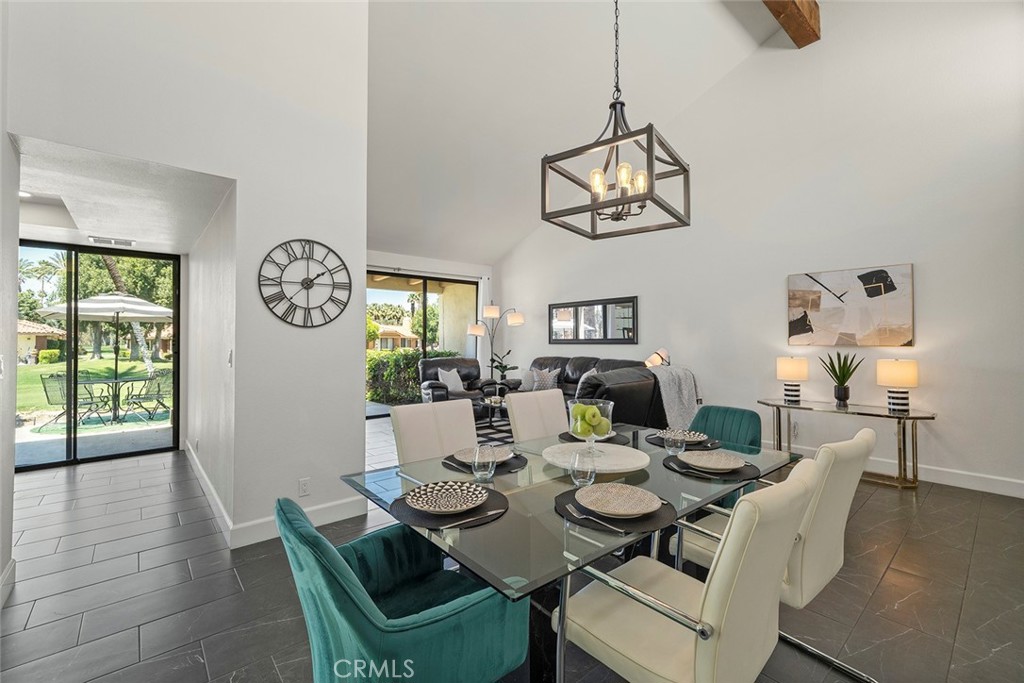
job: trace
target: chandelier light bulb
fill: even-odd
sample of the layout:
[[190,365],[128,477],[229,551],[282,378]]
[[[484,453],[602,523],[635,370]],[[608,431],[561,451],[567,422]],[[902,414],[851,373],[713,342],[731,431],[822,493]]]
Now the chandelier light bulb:
[[598,168],[591,171],[590,176],[590,183],[592,194],[593,201],[603,201],[605,198],[607,187],[604,173],[602,169]]
[[632,166],[627,162],[620,162],[616,168],[617,182],[617,186],[620,188],[625,188],[629,186],[632,176]]
[[635,194],[642,194],[646,192],[648,188],[648,177],[647,172],[643,170],[639,170],[634,176],[633,180],[634,182]]

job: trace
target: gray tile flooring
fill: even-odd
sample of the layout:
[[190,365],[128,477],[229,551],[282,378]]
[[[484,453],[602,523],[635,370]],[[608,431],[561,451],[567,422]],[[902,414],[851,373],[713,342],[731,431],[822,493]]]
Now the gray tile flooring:
[[[168,453],[16,475],[17,508],[14,522],[19,579],[0,617],[0,672],[4,682],[168,681],[173,683],[247,681],[311,681],[306,631],[285,556],[278,540],[229,550],[212,524],[212,513],[183,454]],[[804,611],[782,608],[782,628],[885,681],[1020,682],[1024,676],[1024,501],[936,485],[903,493],[864,484],[859,487],[848,527],[846,564],[835,581]],[[760,678],[760,683],[843,681],[823,665],[781,644]],[[366,515],[320,528],[336,544],[394,522],[387,514],[375,509]],[[570,649],[568,680],[593,683],[622,680],[574,647]]]

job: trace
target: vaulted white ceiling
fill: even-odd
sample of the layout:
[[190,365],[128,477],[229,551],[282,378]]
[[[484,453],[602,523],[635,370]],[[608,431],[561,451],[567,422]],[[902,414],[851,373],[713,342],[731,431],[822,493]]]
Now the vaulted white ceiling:
[[[540,157],[594,141],[604,125],[612,89],[613,5],[609,2],[469,2],[465,3],[385,2],[370,4],[368,243],[370,249],[484,264],[493,263],[540,224]],[[622,2],[621,6],[621,84],[631,125],[671,120],[780,28],[761,2]]]

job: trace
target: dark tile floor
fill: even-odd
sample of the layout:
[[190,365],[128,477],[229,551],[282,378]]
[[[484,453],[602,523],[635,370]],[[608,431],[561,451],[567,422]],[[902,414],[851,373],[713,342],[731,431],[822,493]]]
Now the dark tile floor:
[[[161,454],[16,475],[14,531],[19,579],[1,616],[0,669],[4,683],[33,682],[287,682],[312,680],[305,628],[283,549],[276,540],[230,551],[216,531],[212,512],[183,454]],[[1024,672],[1024,501],[935,485],[903,493],[864,484],[858,490],[848,527],[846,565],[832,584],[804,611],[782,608],[783,629],[887,682],[1020,682]],[[765,669],[759,683],[845,681],[823,665],[782,644]],[[394,521],[376,508],[367,515],[320,528],[331,541],[340,543]],[[606,683],[622,680],[574,647],[569,656],[570,681]]]

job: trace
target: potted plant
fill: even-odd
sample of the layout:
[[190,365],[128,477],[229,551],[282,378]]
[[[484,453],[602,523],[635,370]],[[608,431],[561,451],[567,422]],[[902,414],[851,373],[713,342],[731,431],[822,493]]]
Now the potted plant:
[[506,375],[509,371],[518,369],[518,366],[512,365],[505,363],[505,359],[511,354],[511,350],[507,350],[505,354],[492,354],[491,363],[493,368],[499,371],[501,380],[506,380]]
[[864,359],[858,360],[855,354],[844,354],[837,352],[834,359],[831,354],[827,354],[828,362],[819,357],[819,361],[829,376],[835,382],[834,393],[837,408],[847,408],[850,395],[850,390],[848,384],[853,375]]

